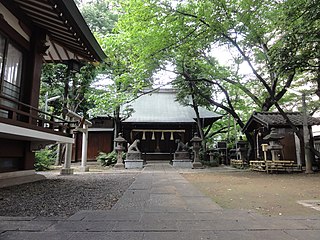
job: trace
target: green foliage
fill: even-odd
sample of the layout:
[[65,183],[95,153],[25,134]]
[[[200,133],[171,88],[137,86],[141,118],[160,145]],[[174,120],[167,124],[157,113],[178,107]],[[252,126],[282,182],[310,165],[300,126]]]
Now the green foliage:
[[[99,77],[100,81],[100,85],[97,89],[93,87],[86,96],[89,104],[91,108],[89,112],[90,116],[103,115],[107,115],[113,117],[115,121],[115,127],[120,125],[118,123],[130,113],[130,108],[123,116],[120,112],[120,107],[134,99],[137,95],[139,91],[148,85],[148,79],[150,73],[141,74],[137,68],[133,68],[134,60],[129,58],[131,49],[129,45],[119,38],[119,33],[113,28],[117,23],[119,12],[117,8],[117,1],[109,0],[94,0],[82,5],[80,9],[90,28],[95,34],[97,40],[102,48],[107,54],[108,57],[102,65]],[[118,131],[117,127],[114,129]]]
[[[316,83],[320,86],[319,55],[319,9],[316,0],[270,0],[266,1],[256,0],[222,0],[216,1],[206,0],[202,1],[188,0],[184,1],[156,0],[122,0],[112,6],[112,10],[118,14],[119,19],[112,31],[106,34],[101,30],[97,30],[96,37],[108,56],[104,71],[107,79],[111,80],[111,86],[105,87],[104,92],[91,94],[91,102],[97,106],[93,111],[97,114],[106,113],[120,119],[120,106],[137,96],[137,92],[148,84],[154,73],[164,68],[167,63],[172,64],[177,77],[173,85],[179,89],[179,101],[190,105],[187,95],[194,94],[193,104],[206,107],[223,114],[229,114],[236,122],[236,128],[242,128],[252,111],[257,110],[269,111],[275,109],[274,104],[279,103],[284,108],[290,110],[294,104],[287,103],[295,100],[294,96],[286,94],[286,88],[292,86],[299,88],[307,83],[314,88]],[[213,57],[216,50],[221,47],[229,51],[231,64],[221,64]],[[235,132],[232,120],[224,117],[222,127],[228,127],[228,131]],[[245,73],[240,71],[244,65],[248,69]],[[226,134],[220,134],[220,138],[227,139]],[[100,16],[106,13],[96,13],[91,16]],[[320,106],[309,104],[315,109]],[[93,20],[93,25],[101,29]],[[92,7],[96,12],[100,8]],[[251,136],[246,136],[249,142]],[[216,128],[212,132],[219,132]]]
[[55,152],[54,150],[49,148],[45,148],[35,153],[35,170],[37,171],[41,171],[50,170],[50,166],[54,164],[55,158]]
[[[100,70],[92,64],[89,64],[82,66],[79,73],[69,73],[66,64],[55,64],[49,63],[43,65],[41,78],[40,101],[40,106],[44,109],[45,95],[48,92],[48,98],[56,96],[60,96],[60,98],[54,101],[49,103],[49,107],[48,110],[54,115],[60,115],[64,106],[86,117],[88,111],[92,106],[87,100],[86,96],[90,91],[90,86],[94,80],[98,70]],[[67,88],[64,87],[67,85]]]
[[[119,12],[123,13],[119,18],[117,26],[118,40],[130,48],[127,56],[129,67],[136,74],[155,71],[164,67],[164,63],[169,62],[175,67],[175,72],[178,76],[174,84],[180,90],[179,95],[180,100],[189,103],[186,97],[189,93],[194,93],[196,102],[200,105],[211,105],[220,109],[221,113],[229,113],[241,129],[252,111],[257,110],[269,111],[275,109],[275,103],[280,103],[285,107],[291,104],[286,104],[287,99],[286,88],[293,84],[299,86],[303,85],[310,79],[320,84],[319,59],[319,11],[316,0],[287,0],[283,1],[271,0],[267,1],[255,0],[226,0],[212,1],[208,0],[200,1],[188,0],[184,1],[124,0],[119,2],[121,7]],[[222,66],[211,56],[219,46],[229,50],[232,56],[231,63],[228,67]],[[193,80],[196,92],[190,92],[189,84]],[[244,65],[248,69],[246,73],[239,71]],[[312,79],[310,67],[314,69]],[[250,142],[251,136],[246,136]]]
[[111,33],[113,29],[115,24],[117,21],[118,15],[112,11],[113,6],[112,1],[108,0],[93,0],[85,4],[81,5],[80,10],[90,29],[93,32],[104,34],[106,34]]
[[[102,166],[107,166],[116,164],[117,160],[117,152],[115,151],[113,151],[109,153],[100,152],[96,159]],[[123,152],[122,157],[123,161],[125,158],[127,153]]]
[[42,68],[41,82],[40,95],[40,107],[44,110],[45,100],[45,96],[47,92],[49,98],[56,96],[62,96],[55,101],[48,103],[48,111],[55,115],[60,115],[62,110],[63,106],[64,83],[67,78],[67,66],[63,64],[54,64],[48,63],[50,64],[44,64]]

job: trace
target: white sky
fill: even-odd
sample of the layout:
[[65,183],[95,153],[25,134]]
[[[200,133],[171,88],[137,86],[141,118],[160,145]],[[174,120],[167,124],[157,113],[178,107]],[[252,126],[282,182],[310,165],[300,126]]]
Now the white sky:
[[[211,57],[212,56],[217,59],[217,60],[221,65],[226,66],[232,66],[233,62],[233,57],[229,50],[225,47],[218,46],[220,47],[216,47],[211,53]],[[176,76],[176,74],[172,72],[174,70],[174,66],[170,65],[169,63],[166,67],[168,71],[164,70],[159,71],[158,73],[154,75],[155,82],[155,86],[160,86],[169,82],[173,80]],[[251,75],[252,73],[251,69],[248,64],[245,62],[240,65],[239,72],[239,74],[246,75]],[[167,85],[164,87],[171,87],[171,85]]]

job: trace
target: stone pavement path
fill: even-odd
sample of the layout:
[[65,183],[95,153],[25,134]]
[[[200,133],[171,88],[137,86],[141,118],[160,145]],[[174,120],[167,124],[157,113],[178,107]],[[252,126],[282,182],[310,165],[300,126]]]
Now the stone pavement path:
[[226,210],[221,208],[200,192],[168,164],[148,164],[144,170],[139,174],[135,181],[111,210],[107,211],[81,211],[66,219],[58,218],[0,217],[0,240],[36,240],[40,239],[51,240],[104,240],[108,239],[121,240],[151,240],[155,239],[164,240],[168,239],[181,240],[207,239],[242,240],[268,239],[273,240],[320,240],[320,216],[307,218],[303,217],[265,217],[249,211],[241,210]]

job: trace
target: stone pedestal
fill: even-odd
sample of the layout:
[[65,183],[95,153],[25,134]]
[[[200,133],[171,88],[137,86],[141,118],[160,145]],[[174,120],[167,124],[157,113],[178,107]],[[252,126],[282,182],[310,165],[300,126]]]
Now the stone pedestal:
[[81,166],[79,169],[80,172],[89,172],[89,166]]
[[143,168],[143,162],[144,162],[141,158],[140,160],[136,159],[137,160],[125,160],[125,168],[128,169],[132,169],[139,168],[137,169]]
[[204,168],[201,162],[193,162],[192,167],[192,168],[196,169],[200,168]]
[[175,152],[174,155],[174,159],[172,160],[173,166],[173,167],[182,168],[192,168],[192,163],[190,158],[189,157],[189,153],[187,152]]
[[114,166],[114,168],[119,169],[123,169],[124,168],[124,164],[122,163],[116,163]]
[[60,172],[61,175],[72,175],[74,173],[74,169],[70,168],[62,168]]
[[128,152],[126,156],[126,159],[124,160],[125,164],[125,168],[128,169],[139,168],[143,168],[143,166],[144,160],[143,160],[140,152]]

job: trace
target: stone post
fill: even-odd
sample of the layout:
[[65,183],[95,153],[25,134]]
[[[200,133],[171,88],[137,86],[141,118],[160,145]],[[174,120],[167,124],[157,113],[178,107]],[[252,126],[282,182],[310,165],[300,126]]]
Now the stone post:
[[81,165],[80,170],[83,172],[88,172],[89,170],[89,166],[87,166],[87,155],[88,137],[88,125],[86,124],[83,125],[82,134],[83,134],[82,139],[82,152]]
[[[60,172],[61,175],[72,175],[74,173],[74,169],[71,168],[72,149],[72,143],[66,143],[65,159],[64,162],[63,167]],[[72,120],[71,118],[70,120]],[[72,135],[72,132],[71,133]]]
[[72,175],[74,173],[74,169],[71,168],[72,149],[72,145],[71,143],[67,143],[66,145],[65,158],[63,168],[61,170],[60,174],[63,175]]

